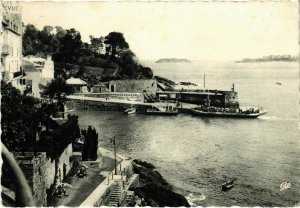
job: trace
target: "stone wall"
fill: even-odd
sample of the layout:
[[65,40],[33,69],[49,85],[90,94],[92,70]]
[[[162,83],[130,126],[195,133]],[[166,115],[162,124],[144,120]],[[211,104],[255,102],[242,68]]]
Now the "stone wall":
[[131,93],[140,92],[151,92],[155,93],[157,90],[157,81],[154,79],[144,79],[138,80],[140,79],[136,80],[114,80],[109,82],[109,91],[112,92],[133,92]]
[[133,101],[144,102],[144,94],[142,93],[136,93],[122,92],[124,93],[117,92],[113,93],[109,92],[101,93],[97,93],[93,92],[95,93],[74,93],[74,95],[88,97],[92,97],[101,98],[105,99],[109,101],[111,99],[125,100],[129,101]]
[[34,202],[34,204],[38,207],[47,205],[46,196],[46,185],[45,178],[47,174],[45,167],[46,163],[46,153],[38,153],[35,155],[31,152],[26,152],[24,153],[15,153],[14,155],[16,159],[26,178],[30,188],[31,188]]
[[[63,180],[66,175],[69,171],[71,167],[70,157],[72,156],[72,144],[69,144],[68,146],[61,155],[59,159],[59,167],[61,176],[61,180]],[[54,183],[55,175],[55,161],[50,159],[51,158],[47,158],[45,166],[46,172],[45,180],[47,189]]]
[[[131,104],[114,103],[106,102],[95,101],[81,100],[74,99],[72,100],[69,99],[66,104],[68,110],[69,109],[82,110],[101,111],[123,111],[126,109],[131,107]],[[149,106],[143,105],[135,105],[136,107],[137,112],[146,112],[146,111]]]

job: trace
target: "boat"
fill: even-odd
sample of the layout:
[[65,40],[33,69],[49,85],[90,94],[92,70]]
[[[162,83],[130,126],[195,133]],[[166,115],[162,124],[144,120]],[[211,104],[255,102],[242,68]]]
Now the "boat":
[[267,113],[267,111],[265,109],[257,107],[251,107],[245,110],[241,109],[243,108],[234,109],[234,110],[227,108],[212,107],[210,106],[208,107],[202,106],[199,107],[191,108],[191,111],[193,115],[203,116],[216,117],[222,117],[241,118],[256,118],[262,115]]
[[162,106],[164,107],[156,106],[152,106],[152,107],[147,109],[146,114],[151,115],[177,115],[178,113],[178,109],[170,105],[171,106]]
[[129,115],[131,114],[135,114],[136,112],[136,108],[134,107],[132,107],[127,109],[122,113]]
[[[208,90],[206,102],[204,105],[192,108],[191,109],[192,114],[195,115],[201,116],[218,117],[222,117],[243,118],[255,118],[259,117],[259,116],[267,113],[267,111],[261,107],[245,107],[233,108],[219,107],[211,106],[211,103],[209,95],[209,90]],[[232,86],[232,90],[234,93],[234,83]]]
[[228,182],[223,183],[221,187],[222,187],[222,191],[227,191],[231,189],[234,185],[234,180],[229,180],[231,181],[226,181]]

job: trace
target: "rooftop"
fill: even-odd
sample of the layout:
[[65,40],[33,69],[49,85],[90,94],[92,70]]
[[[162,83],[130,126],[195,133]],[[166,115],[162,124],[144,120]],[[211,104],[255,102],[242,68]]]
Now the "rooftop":
[[78,78],[74,78],[72,77],[68,79],[67,78],[66,83],[69,85],[86,85],[88,84],[84,81]]

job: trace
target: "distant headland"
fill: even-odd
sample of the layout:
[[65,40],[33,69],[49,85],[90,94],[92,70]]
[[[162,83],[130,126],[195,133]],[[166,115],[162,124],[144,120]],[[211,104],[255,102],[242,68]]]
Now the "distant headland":
[[191,63],[191,60],[186,59],[172,58],[163,58],[158,60],[154,63]]
[[247,63],[264,62],[272,62],[276,61],[276,62],[280,61],[289,62],[295,62],[299,60],[299,58],[298,56],[284,55],[268,55],[270,56],[265,56],[261,58],[255,58],[253,59],[247,58],[240,61],[236,61],[236,63]]

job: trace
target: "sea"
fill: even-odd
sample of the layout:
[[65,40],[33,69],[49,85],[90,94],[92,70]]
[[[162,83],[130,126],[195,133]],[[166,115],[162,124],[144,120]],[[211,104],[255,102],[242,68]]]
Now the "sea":
[[[152,68],[155,75],[162,76],[178,82],[192,82],[199,86],[185,86],[185,88],[204,88],[204,73],[206,89],[215,89],[230,90],[233,82],[241,105],[261,106],[267,109],[268,113],[256,119],[212,118],[206,118],[185,114],[170,117],[164,116],[152,116],[140,114],[130,115],[124,115],[120,112],[74,111],[79,117],[80,128],[86,128],[90,125],[96,128],[99,134],[99,146],[109,149],[114,149],[108,138],[116,136],[117,152],[126,156],[143,160],[152,163],[161,174],[173,187],[175,191],[185,196],[192,206],[299,206],[300,192],[300,150],[299,117],[299,64],[288,62],[236,63],[232,61],[192,61],[192,63],[158,63],[148,60],[142,62],[144,66]],[[230,190],[225,192],[220,188],[223,182],[234,179],[234,187]]]

